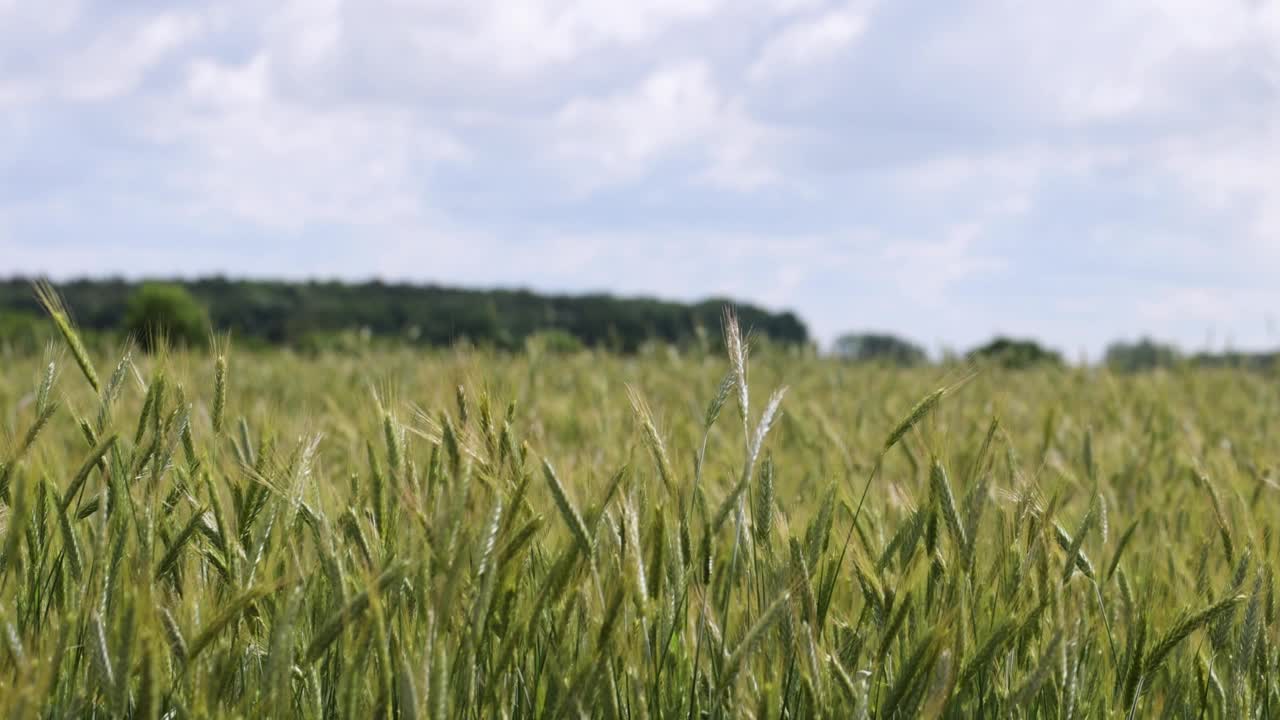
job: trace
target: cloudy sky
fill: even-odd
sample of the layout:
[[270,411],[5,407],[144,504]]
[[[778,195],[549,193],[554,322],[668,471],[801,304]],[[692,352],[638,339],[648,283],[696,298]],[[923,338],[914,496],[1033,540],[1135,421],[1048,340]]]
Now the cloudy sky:
[[824,341],[847,329],[894,329],[931,347],[964,348],[997,332],[1036,335],[1074,356],[1144,332],[1194,348],[1280,346],[1280,75],[1280,8],[1274,0],[876,1],[774,0],[308,0],[227,2],[0,0],[0,274],[43,272],[59,278],[89,274],[383,278],[686,298],[724,294],[797,311]]

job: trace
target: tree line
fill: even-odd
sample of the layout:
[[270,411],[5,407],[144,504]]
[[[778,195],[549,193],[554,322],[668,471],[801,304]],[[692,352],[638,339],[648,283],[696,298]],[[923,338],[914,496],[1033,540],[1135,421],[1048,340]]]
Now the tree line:
[[[1280,367],[1280,352],[1247,353],[1230,351],[1221,353],[1202,352],[1184,355],[1176,346],[1146,338],[1135,341],[1117,341],[1107,346],[1101,363],[1114,371],[1131,372],[1182,367],[1232,367],[1256,370],[1267,370]],[[876,363],[904,367],[924,365],[931,361],[923,346],[889,333],[847,333],[836,340],[833,350],[836,355],[852,362]],[[1044,366],[1061,366],[1065,363],[1060,353],[1029,339],[998,337],[969,351],[960,358],[1016,369]]]
[[[574,295],[541,294],[525,290],[479,290],[373,281],[355,284],[332,281],[284,282],[213,277],[186,281],[136,282],[120,279],[81,279],[57,286],[80,328],[91,337],[131,336],[145,347],[162,338],[169,343],[201,346],[215,332],[231,332],[237,343],[314,350],[344,349],[381,341],[439,347],[461,342],[504,350],[520,350],[532,342],[555,353],[590,347],[630,353],[647,343],[719,345],[722,308],[733,304],[744,327],[776,344],[806,346],[812,342],[806,326],[796,315],[716,298],[690,304],[643,298],[622,298],[604,294]],[[1280,366],[1278,353],[1201,353],[1186,355],[1170,344],[1143,339],[1109,345],[1102,360],[1110,368],[1123,372],[1187,366],[1270,368]],[[50,326],[37,300],[32,279],[17,277],[0,281],[0,349],[36,350],[49,339]],[[889,332],[846,333],[830,349],[843,360],[908,367],[932,362],[924,347]],[[941,361],[974,361],[1012,368],[1066,365],[1061,354],[1030,339],[998,337],[961,355],[949,354]]]
[[[716,297],[692,304],[600,294],[576,295],[541,294],[525,290],[478,290],[373,281],[353,284],[332,281],[292,282],[214,278],[139,283],[122,279],[80,279],[56,286],[80,327],[90,333],[135,335],[144,343],[162,334],[172,342],[203,343],[211,331],[232,333],[237,343],[322,348],[376,338],[425,346],[446,346],[460,341],[502,349],[520,349],[536,335],[559,347],[580,345],[633,353],[649,340],[669,343],[718,342],[723,307],[732,304],[744,326],[776,343],[804,345],[811,340],[805,324],[795,315]],[[13,344],[36,341],[46,323],[28,277],[0,280],[0,340]]]

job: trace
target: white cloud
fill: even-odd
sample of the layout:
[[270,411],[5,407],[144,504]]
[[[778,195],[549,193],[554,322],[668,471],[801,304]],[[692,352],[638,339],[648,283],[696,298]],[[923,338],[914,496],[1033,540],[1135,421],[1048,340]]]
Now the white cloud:
[[186,80],[186,90],[188,97],[194,104],[221,107],[258,104],[268,101],[271,91],[271,59],[266,53],[260,53],[249,62],[241,66],[229,66],[208,58],[197,59],[189,65]]
[[284,62],[303,68],[307,68],[328,63],[338,51],[343,40],[344,24],[343,16],[344,6],[343,0],[288,0],[277,5],[277,12],[270,15],[266,23],[267,41],[273,51],[277,52]]
[[15,81],[6,81],[0,80],[0,107],[25,105],[30,100],[31,90],[25,84]]
[[1228,349],[1259,349],[1273,347],[1280,339],[1277,334],[1275,310],[1280,304],[1280,291],[1190,285],[1181,287],[1150,288],[1136,304],[1137,316],[1163,333],[1187,335],[1194,332],[1200,337],[1190,337],[1183,341],[1190,348],[1217,351]]
[[749,73],[753,80],[765,81],[830,60],[853,44],[866,30],[868,23],[867,10],[848,7],[828,12],[817,17],[797,21],[786,27],[768,41]]
[[730,106],[722,116],[710,149],[710,162],[698,179],[713,187],[742,191],[753,191],[766,186],[794,184],[786,182],[770,164],[769,155],[778,152],[785,141],[785,133],[757,122],[750,118],[737,106]]
[[[646,2],[618,2],[611,0],[524,0],[517,2],[485,0],[463,4],[438,1],[415,4],[383,2],[365,12],[392,21],[379,29],[406,34],[419,59],[499,72],[506,75],[526,76],[607,48],[633,45],[650,40],[675,25],[709,16],[718,8],[719,0],[653,0]],[[374,35],[368,41],[378,42]]]
[[612,175],[639,171],[662,153],[703,136],[713,128],[723,104],[711,81],[709,68],[702,62],[686,61],[667,66],[651,74],[636,88],[601,98],[574,99],[557,113],[556,122],[563,140],[562,150],[574,160],[588,162],[601,167]]
[[741,109],[717,90],[706,62],[690,60],[669,64],[653,72],[634,88],[607,96],[574,99],[562,108],[555,117],[556,150],[572,173],[587,188],[625,182],[641,176],[664,157],[677,151],[706,152],[711,162],[702,177],[715,185],[749,189],[771,181],[772,173],[758,162],[757,149],[769,132],[744,115]]
[[891,242],[883,247],[882,258],[891,268],[899,288],[905,296],[923,304],[935,306],[944,302],[947,292],[954,284],[975,276],[998,272],[1008,268],[1007,260],[981,248],[985,227],[978,223],[961,223],[945,229],[941,240]]
[[1086,182],[1133,165],[1139,149],[1130,147],[1112,147],[1104,144],[1074,143],[1009,145],[991,149],[974,149],[938,154],[913,163],[905,163],[885,174],[886,186],[923,208],[939,201],[952,205],[960,200],[966,205],[961,218],[978,219],[982,222],[1024,216],[1034,211],[1038,196],[1054,181]]
[[171,13],[149,18],[135,26],[131,23],[104,34],[87,48],[68,59],[61,72],[64,95],[72,100],[95,101],[110,99],[134,90],[142,80],[145,74],[169,54],[196,35],[200,29],[200,19],[189,15]]
[[1280,5],[1242,0],[1141,0],[1119,3],[1098,0],[1076,3],[1018,3],[994,0],[977,5],[952,25],[938,30],[919,44],[923,52],[939,65],[950,65],[981,77],[982,82],[1003,83],[1039,110],[1049,121],[1077,126],[1197,110],[1205,92],[1215,90],[1213,85],[1252,66],[1274,64],[1280,51]]
[[1269,103],[1270,114],[1246,126],[1174,140],[1159,147],[1156,160],[1198,204],[1225,215],[1240,218],[1253,254],[1280,263],[1280,168],[1274,160],[1280,152],[1280,114],[1280,100]]
[[359,226],[388,225],[424,217],[419,183],[436,163],[460,160],[466,153],[454,139],[404,109],[361,105],[310,107],[277,95],[270,82],[270,58],[260,55],[242,67],[228,67],[207,59],[194,62],[189,69],[184,100],[160,104],[150,116],[145,135],[157,142],[173,143],[187,150],[189,164],[168,178],[196,210],[212,215],[223,214],[274,229],[296,231],[316,223],[347,223]]
[[779,15],[789,15],[814,10],[821,7],[826,4],[826,0],[764,0],[765,7],[770,11]]
[[111,100],[134,92],[149,73],[182,47],[197,37],[204,27],[199,13],[171,11],[149,16],[120,18],[101,21],[88,17],[78,2],[52,2],[47,5],[27,4],[0,9],[0,43],[8,42],[11,56],[6,63],[5,49],[0,46],[0,105],[22,106],[28,109],[37,104],[53,100],[92,102]]
[[8,0],[0,3],[0,21],[3,21],[3,27],[11,29],[18,37],[29,34],[44,36],[64,32],[74,24],[82,15],[82,3],[78,0],[51,0],[39,3],[24,2],[23,0]]

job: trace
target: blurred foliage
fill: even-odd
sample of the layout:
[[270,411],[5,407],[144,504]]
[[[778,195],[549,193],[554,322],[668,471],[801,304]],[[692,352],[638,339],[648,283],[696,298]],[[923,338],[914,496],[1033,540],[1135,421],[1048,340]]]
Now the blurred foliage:
[[990,342],[972,351],[970,357],[993,363],[1007,369],[1024,369],[1042,365],[1059,366],[1063,364],[1062,356],[1058,352],[1045,348],[1033,340],[998,337]]
[[537,332],[531,335],[526,339],[526,350],[531,353],[548,353],[558,355],[572,354],[583,351],[585,347],[579,339],[566,331],[558,329],[551,329]]
[[878,362],[901,367],[913,367],[928,363],[928,358],[924,349],[909,341],[890,334],[880,333],[865,333],[863,334],[846,334],[837,339],[834,346],[834,352],[838,357],[857,362]]
[[[389,284],[376,281],[363,283],[247,281],[216,277],[165,283],[182,288],[207,309],[209,320],[216,331],[231,331],[237,342],[251,346],[282,345],[313,348],[350,332],[426,346],[447,346],[464,339],[471,344],[509,350],[523,349],[525,339],[538,332],[558,329],[587,346],[632,353],[651,340],[680,344],[696,344],[706,336],[718,344],[721,312],[727,300],[717,298],[694,304],[604,295],[545,295],[523,290],[469,290],[429,285]],[[127,328],[129,301],[140,285],[122,279],[76,280],[58,286],[79,327],[89,333]],[[806,326],[791,312],[774,313],[748,304],[735,306],[744,328],[781,344],[804,344],[810,341]],[[28,278],[0,280],[0,312],[40,313]]]
[[147,283],[139,287],[130,297],[126,307],[124,322],[125,328],[140,344],[144,349],[153,349],[159,344],[197,347],[206,342],[210,334],[210,327],[206,312],[191,294],[180,285],[165,283]]
[[1114,370],[1125,372],[1131,372],[1174,367],[1182,360],[1180,352],[1172,345],[1160,343],[1147,338],[1142,338],[1136,342],[1130,343],[1121,341],[1111,344],[1105,352],[1104,361],[1107,366]]
[[51,323],[43,316],[23,311],[0,311],[0,352],[24,354],[35,352],[55,336]]
[[1280,367],[1280,352],[1258,352],[1254,353],[1235,351],[1227,351],[1222,353],[1197,353],[1190,358],[1193,365],[1204,367],[1232,368],[1262,371],[1272,371]]

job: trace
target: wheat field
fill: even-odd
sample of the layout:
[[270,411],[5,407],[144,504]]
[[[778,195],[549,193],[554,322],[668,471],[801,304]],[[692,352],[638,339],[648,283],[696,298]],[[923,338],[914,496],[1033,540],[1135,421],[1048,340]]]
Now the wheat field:
[[1090,368],[1013,371],[968,366],[907,370],[853,365],[751,341],[728,316],[721,351],[651,347],[632,357],[600,353],[380,350],[304,357],[284,351],[241,351],[222,338],[211,350],[150,355],[87,348],[51,292],[45,299],[66,342],[41,357],[2,357],[0,397],[5,433],[0,456],[0,717],[267,718],[1112,718],[1280,718],[1275,586],[1280,400],[1274,377],[1240,370],[1191,370],[1121,376]]

